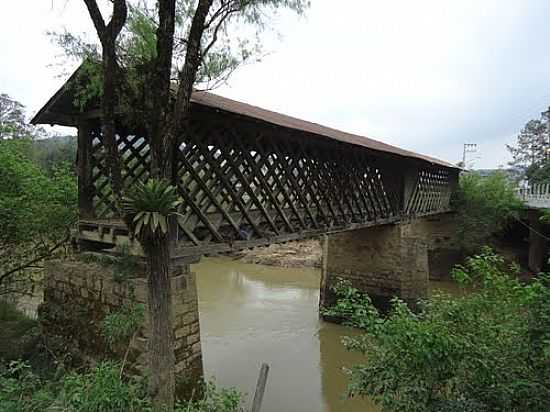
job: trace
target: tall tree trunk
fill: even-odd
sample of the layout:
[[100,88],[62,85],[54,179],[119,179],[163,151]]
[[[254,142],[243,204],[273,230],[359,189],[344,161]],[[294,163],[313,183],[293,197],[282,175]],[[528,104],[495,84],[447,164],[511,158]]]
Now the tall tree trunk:
[[157,31],[157,41],[156,45],[157,53],[152,70],[152,93],[151,98],[152,104],[150,117],[151,121],[150,129],[151,147],[151,174],[157,178],[170,179],[170,154],[173,150],[171,139],[166,139],[166,132],[171,122],[170,93],[175,26],[176,12],[176,0],[158,0],[159,25]]
[[83,0],[87,8],[102,46],[103,92],[101,101],[102,111],[102,130],[108,154],[108,168],[113,192],[117,198],[120,197],[122,188],[121,168],[116,141],[116,95],[118,88],[117,76],[119,71],[116,55],[116,41],[127,19],[127,7],[126,0],[112,0],[113,4],[113,12],[110,22],[106,25],[96,0]]
[[163,412],[172,411],[174,406],[175,382],[175,365],[174,342],[172,299],[170,275],[170,242],[167,235],[157,236],[150,239],[145,239],[141,242],[146,252],[148,263],[148,310],[150,318],[150,334],[148,344],[151,373],[150,386],[153,403],[154,411]]
[[170,161],[171,165],[170,172],[173,179],[177,179],[177,149],[180,145],[184,136],[190,132],[191,99],[194,85],[201,60],[201,42],[204,32],[206,19],[214,0],[199,0],[191,25],[187,41],[187,46],[184,64],[178,76],[179,84],[173,111],[171,127],[167,132],[167,139],[171,142],[171,146],[175,149],[169,154],[171,157]]

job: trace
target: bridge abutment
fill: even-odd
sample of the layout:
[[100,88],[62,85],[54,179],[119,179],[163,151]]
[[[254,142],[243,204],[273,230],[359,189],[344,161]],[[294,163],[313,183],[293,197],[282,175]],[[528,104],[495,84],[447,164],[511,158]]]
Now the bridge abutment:
[[411,224],[389,224],[324,236],[323,242],[323,256],[320,307],[327,307],[334,303],[334,297],[331,287],[340,279],[348,280],[361,291],[368,293],[375,305],[384,310],[388,308],[392,297],[398,296],[414,308],[418,299],[427,296],[429,275],[427,242],[421,237],[415,234]]
[[[137,332],[129,344],[126,370],[133,375],[145,375],[149,367],[148,348],[148,339],[150,335],[150,324],[147,313],[147,281],[144,267],[140,267],[129,279],[119,279],[115,265],[75,259],[49,262],[47,266],[44,291],[44,302],[39,311],[43,332],[48,339],[53,339],[66,347],[68,353],[72,350],[76,351],[75,355],[82,360],[94,362],[107,358],[122,360],[128,347],[127,343],[108,345],[102,330],[103,321],[108,314],[118,311],[122,312],[135,309],[136,305],[143,305],[145,316]],[[181,384],[180,390],[185,391],[187,387],[192,387],[203,375],[197,292],[195,274],[191,272],[189,263],[172,266],[172,300],[174,320],[174,346],[176,362],[176,375]]]

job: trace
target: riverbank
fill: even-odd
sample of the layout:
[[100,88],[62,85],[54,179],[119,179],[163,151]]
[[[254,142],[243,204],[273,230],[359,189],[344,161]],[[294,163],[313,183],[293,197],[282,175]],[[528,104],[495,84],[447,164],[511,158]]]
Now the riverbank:
[[274,244],[267,247],[260,247],[235,253],[232,257],[240,262],[288,268],[298,268],[302,267],[313,268],[317,268],[321,267],[321,263],[322,253],[320,244],[318,239],[309,239],[304,241],[289,242],[282,244]]

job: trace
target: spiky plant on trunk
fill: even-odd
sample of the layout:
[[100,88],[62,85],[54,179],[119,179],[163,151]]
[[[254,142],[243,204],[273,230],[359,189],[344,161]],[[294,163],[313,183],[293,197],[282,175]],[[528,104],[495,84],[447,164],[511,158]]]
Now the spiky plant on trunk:
[[138,183],[122,200],[122,210],[127,224],[142,246],[147,259],[148,301],[148,311],[150,318],[150,333],[148,344],[151,373],[150,386],[155,411],[172,411],[174,404],[175,380],[175,366],[172,301],[170,275],[170,218],[176,214],[176,210],[181,201],[178,197],[174,187],[161,180],[149,180],[144,184]]

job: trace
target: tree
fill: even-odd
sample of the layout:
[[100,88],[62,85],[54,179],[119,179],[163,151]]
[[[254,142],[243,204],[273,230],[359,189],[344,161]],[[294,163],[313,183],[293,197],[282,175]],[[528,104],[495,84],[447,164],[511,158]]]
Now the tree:
[[453,200],[453,205],[457,212],[457,239],[462,249],[468,253],[476,252],[495,234],[503,230],[512,218],[517,215],[522,206],[521,201],[517,198],[515,189],[504,173],[495,172],[484,178],[473,171],[460,175],[459,187]]
[[0,96],[0,140],[15,139],[19,139],[27,137],[32,137],[37,138],[44,137],[46,134],[42,128],[33,127],[26,122],[25,117],[25,106],[7,94],[3,93]]
[[0,139],[19,138],[26,135],[25,130],[24,105],[12,99],[9,95],[2,93],[0,96]]
[[32,143],[27,139],[11,139],[0,142],[0,221],[0,295],[24,291],[33,273],[45,259],[49,258],[62,248],[68,239],[68,229],[76,220],[76,178],[65,165],[57,165],[49,175],[33,163],[32,154]]
[[[134,3],[124,0],[113,0],[111,20],[106,25],[96,0],[84,0],[102,47],[102,86],[100,90],[102,102],[102,128],[109,146],[109,158],[113,193],[120,193],[118,160],[114,140],[114,126],[117,109],[134,117],[147,132],[151,150],[151,176],[175,185],[177,170],[176,154],[184,136],[191,132],[189,126],[192,93],[197,81],[204,80],[209,84],[225,78],[240,64],[249,59],[255,49],[245,40],[240,40],[237,34],[247,24],[256,34],[266,27],[266,13],[283,7],[301,14],[309,4],[309,0],[158,0],[154,8],[146,1]],[[155,299],[149,306],[152,328],[159,332],[157,340],[150,340],[150,349],[156,352],[151,358],[165,357],[152,365],[154,403],[156,410],[173,409],[174,395],[171,381],[174,374],[172,325],[165,320],[171,320],[170,284],[167,271],[170,266],[170,236],[146,237],[140,239],[145,251],[164,251],[158,256],[149,256],[149,295]],[[83,44],[70,37],[64,44],[74,56],[74,47]],[[169,382],[166,388],[159,387],[159,382]],[[159,365],[165,365],[168,371],[159,370]],[[173,94],[172,89],[173,83],[177,86]],[[131,14],[125,27],[129,10]],[[86,45],[85,50],[95,50]]]
[[516,146],[506,145],[513,157],[513,161],[509,164],[516,168],[520,174],[520,178],[524,178],[533,183],[545,183],[550,182],[550,132],[549,128],[550,122],[550,109],[542,113],[540,120],[530,120],[521,131],[517,138]]

